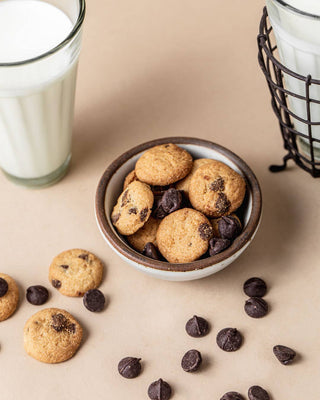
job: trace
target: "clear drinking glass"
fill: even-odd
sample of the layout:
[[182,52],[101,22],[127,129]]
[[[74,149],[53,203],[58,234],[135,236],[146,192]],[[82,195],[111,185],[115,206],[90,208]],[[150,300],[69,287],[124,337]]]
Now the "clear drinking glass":
[[76,79],[81,40],[82,25],[85,13],[85,0],[38,0],[52,5],[60,9],[70,18],[73,28],[69,35],[58,45],[45,53],[34,58],[16,62],[0,63],[0,167],[8,178],[16,183],[31,187],[38,187],[47,186],[56,182],[65,175],[71,159],[71,143]]
[[[280,59],[282,64],[292,71],[306,77],[309,75],[314,79],[320,80],[320,0],[266,0],[269,19],[272,26],[276,41]],[[306,140],[302,137],[298,138],[300,150],[310,157],[310,148],[308,136],[308,125],[293,116],[292,121],[296,130],[306,136]],[[299,118],[307,121],[307,109],[305,100],[292,96],[288,96],[288,103],[290,111]],[[284,80],[287,89],[292,92],[304,97],[306,96],[306,86],[304,80],[299,80],[289,75],[284,74]],[[320,140],[320,104],[315,103],[311,103],[310,107],[312,126],[312,137]],[[320,85],[312,85],[310,88],[310,97],[320,101]],[[320,144],[314,141],[313,145],[315,159],[320,160]]]

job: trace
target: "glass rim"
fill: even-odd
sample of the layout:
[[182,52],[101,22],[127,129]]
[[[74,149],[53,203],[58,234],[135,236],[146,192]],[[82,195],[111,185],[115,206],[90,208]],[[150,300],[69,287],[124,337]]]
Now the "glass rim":
[[9,62],[6,63],[0,62],[0,67],[9,67],[20,66],[32,63],[38,61],[47,57],[57,52],[71,41],[76,35],[79,31],[81,27],[84,20],[86,9],[86,5],[85,0],[78,0],[79,4],[79,12],[78,17],[70,33],[64,40],[54,47],[46,52],[43,53],[38,56],[23,60],[19,61]]
[[310,13],[299,9],[289,4],[286,1],[282,0],[270,0],[273,1],[275,3],[277,3],[283,7],[290,10],[297,14],[301,15],[308,18],[315,19],[320,19],[320,15]]

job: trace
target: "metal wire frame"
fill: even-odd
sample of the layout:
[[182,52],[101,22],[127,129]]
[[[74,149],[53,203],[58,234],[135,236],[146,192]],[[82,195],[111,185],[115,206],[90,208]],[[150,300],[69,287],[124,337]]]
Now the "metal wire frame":
[[[266,6],[264,7],[259,29],[259,33],[257,38],[259,51],[258,56],[259,64],[266,78],[271,95],[271,104],[274,112],[278,119],[285,149],[287,150],[287,154],[283,158],[283,165],[271,165],[269,168],[271,172],[279,172],[286,168],[288,160],[292,159],[299,167],[308,172],[314,177],[320,177],[320,160],[315,160],[315,154],[314,143],[320,143],[320,140],[312,136],[312,126],[320,126],[320,121],[311,121],[311,104],[318,104],[320,108],[320,99],[314,99],[310,97],[310,89],[311,85],[316,85],[320,87],[320,80],[312,79],[311,75],[305,76],[300,75],[295,72],[290,70],[278,61],[275,54],[277,47],[271,34],[272,28],[269,22]],[[297,115],[290,109],[287,100],[289,96],[305,101],[307,119],[304,119]],[[304,83],[305,95],[292,92],[285,88],[283,80],[285,74]],[[304,142],[309,143],[310,149],[310,155],[301,153],[298,148],[297,139],[299,137],[304,138]],[[296,130],[293,123],[295,119],[306,125],[308,134],[303,133]]]

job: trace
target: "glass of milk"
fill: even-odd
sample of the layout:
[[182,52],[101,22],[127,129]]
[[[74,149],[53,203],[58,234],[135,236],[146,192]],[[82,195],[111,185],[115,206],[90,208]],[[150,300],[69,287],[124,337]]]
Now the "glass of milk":
[[[276,40],[281,62],[289,69],[305,77],[311,75],[312,79],[320,80],[320,0],[266,0],[269,19],[272,26]],[[310,158],[310,148],[308,136],[308,125],[300,121],[296,118],[292,117],[292,121],[295,129],[306,137],[299,137],[299,148]],[[306,97],[306,86],[304,80],[299,80],[284,73],[285,86],[288,90],[302,96]],[[307,120],[307,112],[306,101],[289,95],[288,100],[289,109],[298,117]],[[320,104],[311,103],[312,138],[320,140]],[[310,85],[310,97],[316,100],[320,101],[320,85]],[[320,143],[313,142],[314,156],[318,162],[320,159]]]
[[65,175],[71,158],[71,142],[77,65],[80,51],[81,33],[85,12],[85,0],[0,0],[0,167],[8,178],[17,183],[31,187],[43,187],[54,183]]

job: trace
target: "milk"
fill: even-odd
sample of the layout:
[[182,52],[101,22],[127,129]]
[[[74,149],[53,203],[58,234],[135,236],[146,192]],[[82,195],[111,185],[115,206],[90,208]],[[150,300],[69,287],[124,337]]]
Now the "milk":
[[54,5],[38,0],[0,0],[0,166],[10,176],[24,181],[42,179],[47,182],[45,177],[55,178],[60,169],[66,167],[71,157],[71,138],[77,65],[80,43],[79,34],[70,39],[61,49],[43,57],[45,53],[52,50],[69,36],[73,28],[73,24],[68,16]]
[[[320,79],[320,19],[309,17],[293,11],[278,4],[277,0],[267,0],[267,6],[269,18],[275,35],[281,62],[289,69],[303,76],[311,75],[313,79]],[[320,16],[320,0],[285,0],[289,5],[307,13],[314,14]],[[288,95],[289,109],[300,118],[307,119],[306,102]],[[302,96],[306,95],[305,83],[285,74],[284,73],[285,85],[287,89]],[[291,118],[295,129],[308,137],[308,129],[307,125],[295,118]],[[311,122],[320,122],[320,105],[312,103],[311,106]],[[320,100],[320,86],[311,85],[310,90],[310,97]],[[308,139],[302,139],[300,142],[301,149],[308,155],[310,155]],[[320,139],[320,126],[312,126],[312,136],[317,139]],[[314,141],[315,157],[320,158],[320,144]]]

